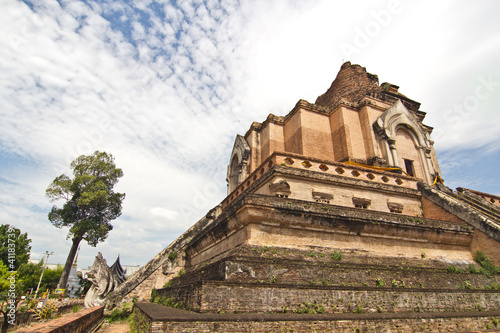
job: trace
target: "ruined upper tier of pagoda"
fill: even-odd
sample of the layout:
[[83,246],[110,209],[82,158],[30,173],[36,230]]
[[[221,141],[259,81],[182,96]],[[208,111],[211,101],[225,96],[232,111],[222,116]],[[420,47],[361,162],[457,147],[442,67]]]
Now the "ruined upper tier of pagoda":
[[[228,168],[228,195],[272,156],[279,163],[310,170],[335,172],[340,163],[370,167],[375,171],[389,171],[401,173],[403,178],[410,177],[432,184],[440,174],[439,168],[430,135],[432,128],[421,123],[426,114],[419,110],[420,103],[410,99],[398,91],[399,87],[389,83],[379,84],[377,75],[369,74],[364,67],[346,62],[342,66],[330,88],[313,103],[301,99],[286,116],[269,115],[263,123],[254,122],[244,136],[237,136]],[[412,187],[411,183],[398,185]]]

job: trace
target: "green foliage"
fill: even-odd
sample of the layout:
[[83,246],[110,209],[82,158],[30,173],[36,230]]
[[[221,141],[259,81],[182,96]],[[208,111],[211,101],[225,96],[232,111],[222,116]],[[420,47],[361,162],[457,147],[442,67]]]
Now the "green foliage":
[[129,317],[132,312],[133,304],[131,303],[125,303],[120,307],[116,307],[114,308],[109,316],[106,317],[107,321],[111,323],[119,321],[126,321]]
[[[38,283],[43,270],[43,262],[41,261],[37,264],[29,262],[20,266],[18,271],[21,278],[25,289],[31,289],[36,290]],[[49,268],[45,269],[39,289],[40,291],[44,291],[48,289],[56,289],[58,282],[63,270],[63,266],[59,266],[55,269],[51,269]],[[55,296],[56,298],[59,296]]]
[[83,155],[74,160],[71,164],[73,171],[74,178],[72,179],[64,174],[56,177],[46,190],[46,196],[52,201],[61,200],[65,201],[61,209],[53,205],[48,217],[57,228],[70,227],[69,234],[86,240],[91,246],[95,246],[101,241],[105,240],[109,231],[113,228],[109,222],[121,215],[122,202],[126,194],[116,193],[112,189],[123,175],[122,169],[116,168],[112,155],[97,151],[91,155]]
[[376,286],[379,287],[383,287],[385,285],[385,281],[381,278],[379,276],[376,280]]
[[[32,288],[34,292],[37,287],[43,268],[43,261],[41,261],[37,264],[29,262],[26,264],[20,266],[18,271],[19,275],[23,277],[24,287],[28,289]],[[40,284],[41,290],[46,290],[42,288],[46,285]]]
[[150,327],[151,325],[148,319],[141,313],[136,310],[136,311],[132,312],[132,313],[129,317],[130,333],[143,333],[148,332],[150,331]]
[[275,275],[272,275],[270,278],[270,283],[276,283],[276,279],[277,279]]
[[492,283],[485,285],[485,289],[489,289],[496,290],[500,289],[500,285],[496,282],[492,282]]
[[489,258],[485,256],[484,252],[477,250],[474,254],[474,259],[481,267],[480,273],[488,275],[499,274],[500,272],[500,267],[494,265]]
[[334,251],[331,255],[331,259],[335,260],[336,261],[341,261],[342,259],[342,253],[339,249],[339,251]]
[[74,305],[72,309],[72,313],[74,313],[78,312],[81,308],[81,306],[77,304],[78,305]]
[[173,251],[168,254],[168,258],[170,261],[174,261],[178,256],[178,253],[175,251]]
[[75,159],[70,165],[73,172],[73,179],[64,174],[55,178],[46,190],[46,196],[53,202],[61,200],[65,203],[60,208],[54,205],[48,215],[49,221],[57,228],[69,227],[68,237],[72,238],[73,243],[67,259],[59,285],[65,286],[80,241],[85,240],[89,245],[94,246],[105,240],[113,227],[110,222],[121,215],[122,203],[126,194],[116,193],[112,189],[123,175],[123,171],[115,166],[113,155],[97,151],[90,155],[82,155]]
[[298,309],[297,307],[296,313],[301,313],[299,314],[306,313],[317,314],[321,314],[325,312],[325,310],[324,306],[319,304],[318,305],[316,301],[314,301],[314,303],[303,302],[302,304],[299,304]]
[[180,277],[186,272],[182,269],[178,271],[178,277]]
[[174,281],[170,280],[164,284],[163,288],[167,288],[171,286],[173,282]]
[[159,304],[161,305],[171,307],[180,309],[184,309],[184,305],[182,301],[175,302],[177,301],[173,298],[158,295],[151,299],[152,304],[153,303]]
[[56,289],[57,287],[58,282],[61,276],[63,271],[63,267],[58,265],[57,268],[53,269],[46,269],[43,276],[42,280],[42,284],[44,288],[40,290],[52,289]]
[[469,263],[468,270],[469,272],[474,274],[478,274],[481,273],[481,270],[476,267],[477,266],[471,263],[470,265]]
[[472,285],[470,281],[469,280],[465,280],[462,284],[461,287],[464,289],[472,289]]
[[463,270],[453,265],[449,265],[447,268],[447,272],[454,273],[463,273]]
[[9,303],[12,302],[12,307],[16,312],[17,304],[19,303],[24,287],[21,279],[18,272],[10,271],[6,265],[2,262],[0,262],[0,313],[3,317],[2,333],[7,331],[9,324],[12,320],[12,316],[9,316],[10,309]]
[[156,288],[152,288],[151,293],[150,302],[154,302],[154,300],[157,296],[157,292]]
[[[23,264],[28,263],[31,247],[30,245],[31,241],[28,237],[27,233],[21,233],[21,230],[6,224],[0,226],[0,259],[5,265],[10,267],[10,270],[16,270]],[[9,258],[9,248],[13,248],[8,244],[14,244],[15,252],[15,258]]]
[[363,305],[357,305],[355,312],[359,314],[360,314],[364,312],[364,310],[362,306]]

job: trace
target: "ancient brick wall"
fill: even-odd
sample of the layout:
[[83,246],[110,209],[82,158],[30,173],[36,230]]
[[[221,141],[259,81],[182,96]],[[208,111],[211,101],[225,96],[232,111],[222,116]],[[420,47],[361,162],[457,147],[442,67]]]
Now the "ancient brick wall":
[[164,287],[166,283],[176,276],[182,268],[182,266],[175,267],[170,271],[168,275],[163,274],[163,270],[161,266],[160,266],[147,278],[135,288],[130,291],[123,299],[124,302],[131,302],[134,298],[139,301],[150,301],[151,291],[153,288],[160,289]]
[[359,65],[353,65],[349,62],[345,62],[342,66],[336,78],[332,83],[331,87],[325,93],[318,97],[315,103],[316,104],[326,107],[331,107],[337,103],[343,98],[348,101],[352,102],[356,102],[365,96],[373,92],[379,92],[383,89],[378,85],[378,76],[368,73],[365,68],[364,68]]
[[478,230],[474,234],[473,240],[471,244],[471,252],[474,253],[479,250],[483,252],[495,265],[500,266],[500,247],[498,241],[497,241]]
[[285,122],[284,127],[284,147],[286,152],[290,152],[300,154],[302,154],[303,150],[302,142],[301,121],[301,115],[299,110],[291,115],[289,119]]
[[326,321],[321,319],[302,321],[229,321],[195,322],[184,321],[160,322],[162,321],[152,322],[150,333],[181,332],[195,331],[199,333],[224,332],[250,332],[257,333],[280,332],[294,332],[299,333],[322,332],[336,332],[340,333],[365,332],[412,332],[416,331],[421,332],[436,332],[473,331],[495,327],[492,317],[481,317],[472,319],[468,318],[444,318],[422,319],[403,319],[369,320],[363,319],[351,320]]
[[395,290],[388,288],[350,288],[346,287],[337,290],[329,287],[314,286],[314,287],[282,285],[236,285],[220,282],[211,282],[203,285],[200,310],[202,312],[280,312],[285,309],[290,312],[320,310],[326,313],[361,312],[450,312],[496,310],[500,307],[500,292],[496,290],[467,290],[419,289]]
[[138,303],[135,309],[135,326],[139,328],[139,332],[161,333],[166,332],[288,332],[393,332],[414,332],[473,331],[495,328],[499,326],[498,318],[500,311],[489,312],[443,313],[358,313],[332,314],[294,314],[290,313],[244,314],[225,313],[215,314],[198,314],[153,304]]
[[455,215],[452,214],[446,210],[424,197],[421,198],[422,209],[424,217],[433,219],[444,220],[461,224],[465,226],[467,223],[463,221]]

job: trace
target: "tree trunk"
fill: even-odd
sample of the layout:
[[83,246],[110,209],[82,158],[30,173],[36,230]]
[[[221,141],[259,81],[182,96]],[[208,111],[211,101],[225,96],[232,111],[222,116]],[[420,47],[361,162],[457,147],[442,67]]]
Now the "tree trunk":
[[72,240],[72,245],[65,264],[64,269],[60,278],[58,285],[58,289],[66,289],[66,287],[68,280],[70,271],[76,255],[79,244],[81,242],[82,238],[83,237],[79,237],[75,236]]
[[5,312],[3,312],[4,321],[2,325],[1,330],[2,333],[6,333],[8,329],[9,325],[8,318],[8,307]]

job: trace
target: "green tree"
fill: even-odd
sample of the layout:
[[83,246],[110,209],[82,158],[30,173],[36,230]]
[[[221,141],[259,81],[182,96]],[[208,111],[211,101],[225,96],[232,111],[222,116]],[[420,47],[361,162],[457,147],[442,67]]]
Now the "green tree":
[[33,293],[34,293],[38,285],[40,277],[42,273],[43,267],[43,261],[41,260],[36,264],[31,262],[21,265],[18,270],[19,275],[22,279],[26,289],[32,289]]
[[0,331],[3,333],[7,332],[9,325],[14,325],[17,310],[17,306],[21,298],[21,295],[24,287],[22,281],[19,277],[19,273],[8,269],[6,265],[0,262],[0,313],[3,317],[3,323]]
[[115,166],[113,155],[97,151],[90,155],[81,155],[70,164],[73,171],[73,179],[63,174],[55,178],[46,191],[46,195],[52,201],[63,200],[65,204],[60,208],[53,206],[48,216],[53,225],[59,228],[69,227],[69,235],[72,239],[72,245],[65,264],[58,286],[60,288],[66,288],[69,273],[72,265],[80,242],[84,240],[93,247],[107,238],[109,231],[113,228],[110,222],[121,215],[122,205],[125,194],[115,193],[112,189],[123,175],[123,171]]
[[[14,267],[11,267],[11,270],[16,270],[23,264],[28,263],[31,247],[30,245],[31,241],[28,237],[27,233],[23,233],[18,229],[7,224],[0,226],[0,258],[4,265],[8,266],[12,263]],[[15,244],[15,251],[10,253],[15,253],[15,256],[9,258],[9,248],[13,248],[9,244]]]
[[53,269],[46,269],[43,276],[40,289],[44,291],[48,289],[56,289],[61,276],[63,271],[63,267],[58,265],[57,268]]
[[[39,294],[49,289],[53,290],[57,288],[58,282],[62,274],[63,268],[62,266],[58,266],[54,269],[46,268],[48,269],[43,270],[44,266],[43,260],[35,264],[30,262],[26,264],[21,265],[18,270],[19,276],[22,280],[24,289],[27,290],[32,289],[34,294],[40,282],[39,290]],[[40,277],[43,271],[43,276],[41,282]]]

